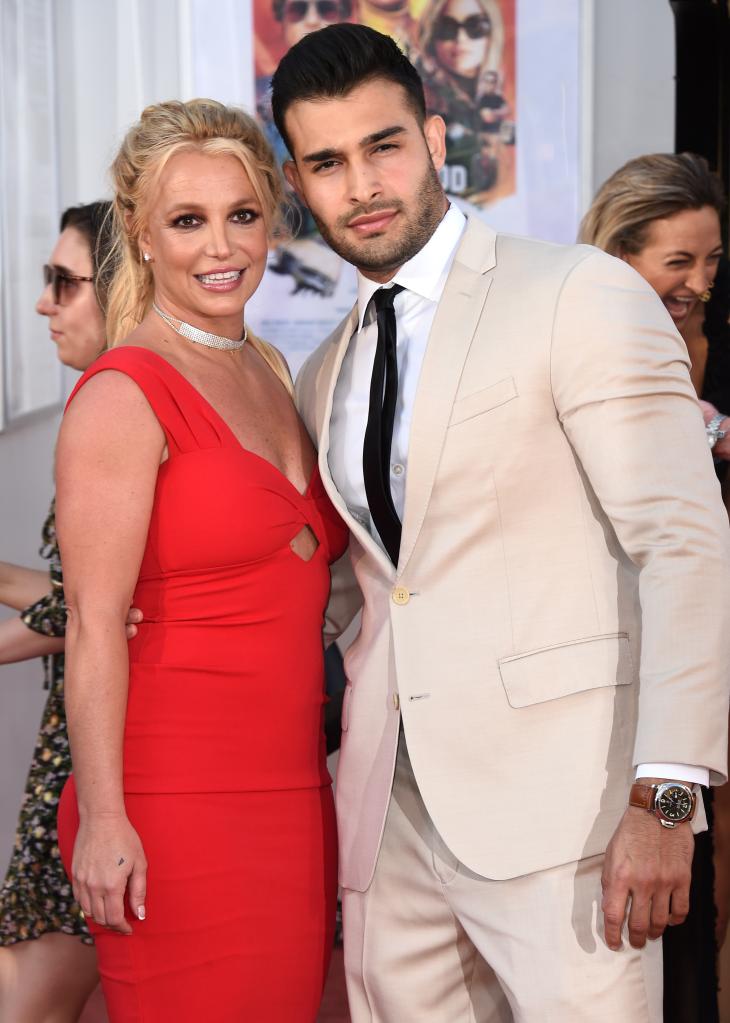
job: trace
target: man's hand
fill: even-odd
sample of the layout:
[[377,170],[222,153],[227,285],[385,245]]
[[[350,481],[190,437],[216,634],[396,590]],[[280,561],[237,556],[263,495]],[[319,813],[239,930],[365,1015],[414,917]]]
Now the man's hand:
[[602,906],[604,916],[606,944],[613,950],[621,949],[621,933],[630,903],[628,922],[630,944],[637,949],[643,947],[648,939],[660,938],[667,925],[682,924],[689,910],[689,895],[694,839],[689,823],[682,823],[671,829],[663,827],[655,816],[640,808],[628,807],[606,851],[602,880],[603,895]]
[[137,634],[137,624],[141,623],[143,619],[143,614],[141,610],[130,606],[125,625],[127,639],[133,639]]

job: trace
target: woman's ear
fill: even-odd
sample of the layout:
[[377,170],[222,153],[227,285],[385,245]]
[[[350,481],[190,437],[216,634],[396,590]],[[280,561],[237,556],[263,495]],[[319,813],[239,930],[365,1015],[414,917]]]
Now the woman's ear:
[[139,250],[143,260],[147,263],[153,259],[152,253],[150,236],[148,231],[144,230],[139,234],[137,241]]
[[[146,228],[137,236],[137,243],[140,254],[146,263],[152,258],[151,245],[151,241],[148,229]],[[129,236],[133,235],[133,214],[131,210],[127,210],[124,214],[125,227]]]

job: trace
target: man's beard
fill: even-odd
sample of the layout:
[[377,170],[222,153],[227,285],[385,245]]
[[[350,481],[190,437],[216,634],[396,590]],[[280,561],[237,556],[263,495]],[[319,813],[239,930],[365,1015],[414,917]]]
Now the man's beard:
[[385,243],[383,238],[364,239],[360,244],[352,243],[345,239],[349,223],[358,217],[385,210],[406,214],[407,206],[400,200],[381,200],[351,211],[344,217],[338,218],[334,228],[330,228],[312,209],[312,215],[325,241],[339,256],[362,271],[382,273],[397,270],[419,252],[429,240],[443,217],[444,209],[444,193],[435,169],[430,162],[417,193],[414,207],[399,237]]

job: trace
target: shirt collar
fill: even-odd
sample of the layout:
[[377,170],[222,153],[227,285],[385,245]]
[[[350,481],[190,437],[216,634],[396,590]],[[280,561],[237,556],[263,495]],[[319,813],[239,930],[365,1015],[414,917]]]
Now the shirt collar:
[[[465,215],[452,203],[435,231],[425,245],[407,262],[401,267],[386,287],[397,283],[409,291],[436,303],[440,298],[466,223]],[[357,274],[358,294],[357,299],[358,321],[358,331],[362,329],[365,314],[371,298],[381,285],[364,276],[358,270]]]

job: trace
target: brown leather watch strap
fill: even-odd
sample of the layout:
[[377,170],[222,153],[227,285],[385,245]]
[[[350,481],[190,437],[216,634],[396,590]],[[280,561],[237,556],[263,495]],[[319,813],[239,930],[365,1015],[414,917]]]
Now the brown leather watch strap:
[[641,808],[650,811],[654,809],[655,786],[646,785],[639,783],[634,783],[631,788],[629,798],[629,805]]

